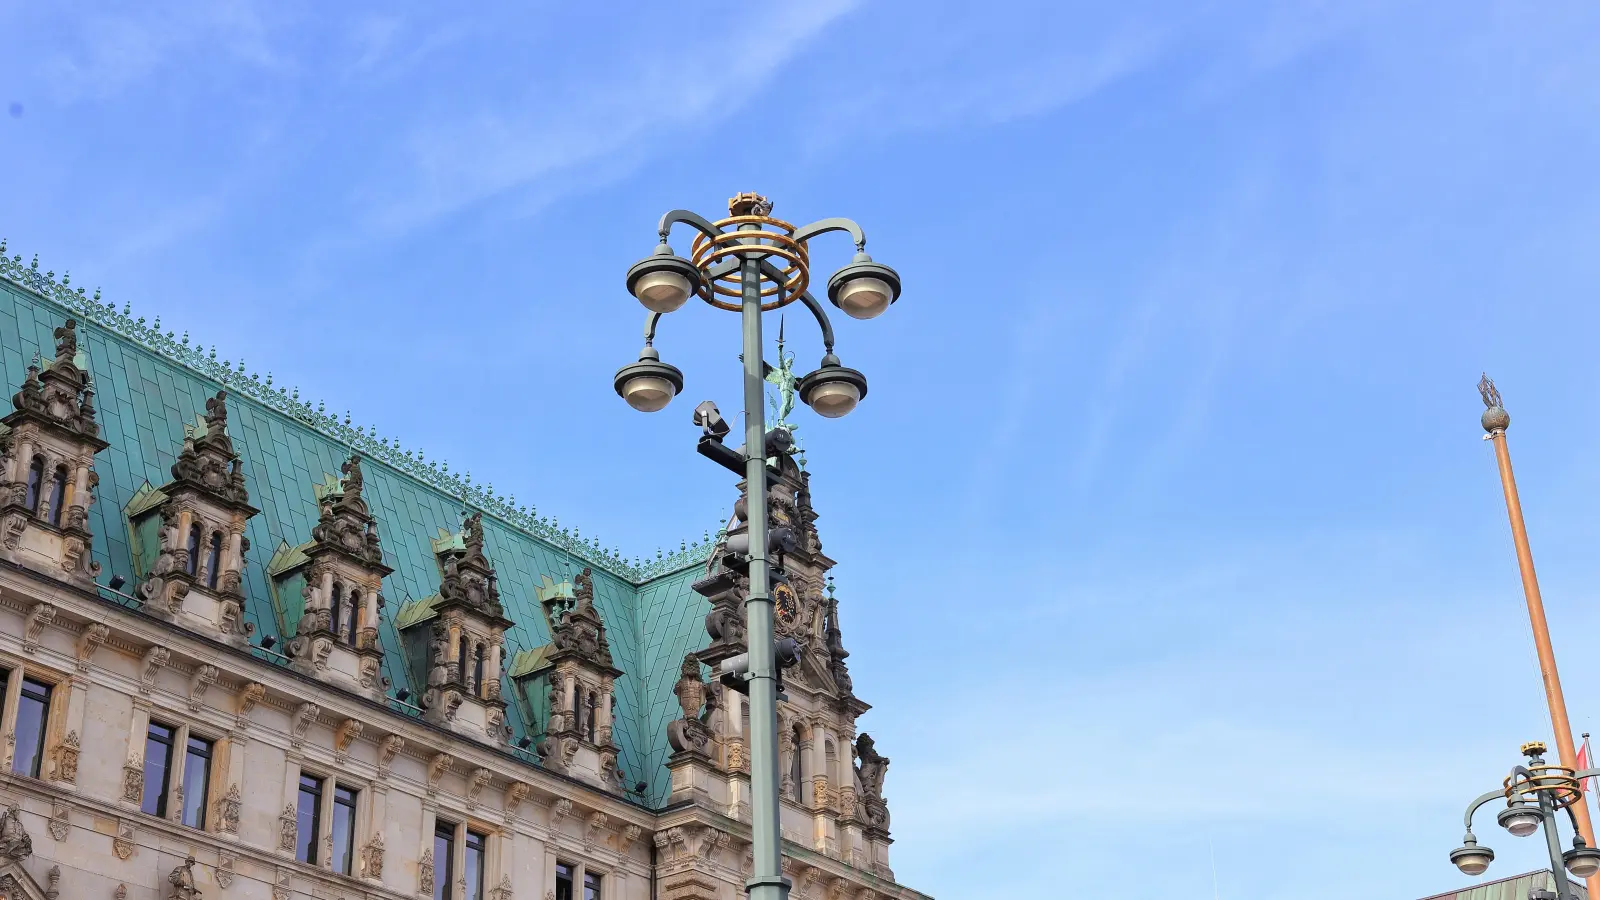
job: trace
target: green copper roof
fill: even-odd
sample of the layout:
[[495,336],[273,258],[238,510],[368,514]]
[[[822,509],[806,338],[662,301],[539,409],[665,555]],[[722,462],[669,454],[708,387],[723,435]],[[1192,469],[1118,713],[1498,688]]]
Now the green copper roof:
[[[90,517],[103,578],[119,574],[136,583],[128,513],[150,508],[152,486],[162,485],[206,398],[221,388],[229,390],[229,431],[242,458],[252,504],[262,509],[247,525],[246,615],[261,636],[280,634],[280,603],[298,609],[299,597],[275,597],[268,576],[293,567],[318,518],[318,497],[338,484],[330,478],[353,451],[366,459],[366,497],[378,521],[386,565],[395,570],[384,582],[386,607],[379,633],[386,654],[384,673],[396,687],[412,687],[395,620],[431,614],[425,603],[440,585],[433,543],[457,534],[465,507],[483,511],[487,555],[496,567],[507,616],[517,623],[506,635],[510,660],[531,665],[551,639],[540,599],[555,594],[584,567],[593,569],[594,591],[618,668],[616,741],[626,783],[647,782],[645,801],[660,805],[667,794],[665,726],[677,707],[671,691],[683,655],[705,642],[702,621],[708,607],[690,588],[711,548],[709,539],[648,561],[630,561],[506,498],[388,440],[313,408],[292,393],[194,346],[109,305],[15,257],[5,259],[0,241],[0,373],[9,391],[21,383],[33,354],[53,348],[52,332],[68,315],[79,319],[80,344],[94,382],[103,436],[112,445],[95,458],[101,484]],[[518,736],[537,731],[526,710],[542,708],[542,697],[527,705],[508,695],[508,720]]]

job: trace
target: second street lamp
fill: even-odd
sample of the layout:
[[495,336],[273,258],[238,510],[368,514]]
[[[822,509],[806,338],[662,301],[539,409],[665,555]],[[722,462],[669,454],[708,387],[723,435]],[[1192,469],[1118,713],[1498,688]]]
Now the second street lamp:
[[[755,193],[742,193],[729,200],[729,217],[714,222],[684,209],[663,215],[658,228],[659,243],[651,255],[628,269],[626,288],[649,312],[645,328],[646,345],[637,361],[619,369],[613,388],[634,409],[650,413],[664,408],[683,388],[682,372],[662,360],[653,345],[659,320],[696,295],[714,308],[741,313],[745,439],[742,455],[721,447],[721,436],[727,429],[712,405],[700,404],[694,419],[707,430],[700,451],[744,475],[748,575],[745,680],[749,692],[753,873],[745,885],[752,900],[785,900],[791,884],[782,876],[777,718],[778,666],[770,588],[767,457],[790,446],[787,431],[777,427],[770,437],[764,426],[765,377],[761,314],[799,301],[811,311],[819,326],[825,352],[818,368],[793,384],[801,400],[823,417],[836,418],[851,412],[868,391],[863,373],[844,366],[835,352],[834,332],[823,307],[810,293],[810,241],[827,233],[845,232],[854,240],[855,256],[827,281],[827,299],[852,318],[870,319],[884,312],[900,296],[899,274],[867,256],[863,230],[849,219],[829,218],[799,227],[771,217],[771,202]],[[689,258],[678,257],[668,243],[671,228],[680,223],[696,230]],[[779,529],[769,537],[781,549],[787,533]]]
[[[1567,873],[1580,880],[1600,873],[1600,849],[1588,846],[1580,830],[1574,807],[1584,802],[1581,784],[1584,779],[1600,774],[1600,769],[1588,769],[1576,772],[1566,766],[1547,764],[1543,758],[1546,746],[1539,742],[1531,742],[1520,748],[1528,758],[1527,764],[1515,766],[1500,789],[1485,793],[1470,804],[1465,813],[1466,834],[1462,846],[1450,852],[1450,860],[1464,875],[1480,876],[1494,859],[1494,851],[1479,844],[1472,830],[1473,816],[1483,805],[1502,798],[1507,804],[1496,816],[1496,822],[1515,837],[1528,837],[1544,827],[1557,900],[1574,900]],[[1558,813],[1566,811],[1572,826],[1572,848],[1562,853]]]

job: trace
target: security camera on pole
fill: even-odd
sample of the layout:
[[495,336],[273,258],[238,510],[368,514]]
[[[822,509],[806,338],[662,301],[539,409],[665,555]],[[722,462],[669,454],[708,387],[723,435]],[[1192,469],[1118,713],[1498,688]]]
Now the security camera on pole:
[[[798,300],[811,310],[820,328],[825,351],[818,368],[798,381],[799,398],[823,417],[836,418],[849,413],[868,392],[863,374],[843,366],[834,352],[834,334],[823,307],[810,293],[810,240],[832,232],[847,232],[855,243],[855,257],[828,280],[827,299],[855,319],[870,319],[884,312],[900,295],[900,279],[893,269],[873,261],[865,252],[865,234],[852,220],[830,217],[799,228],[770,216],[772,204],[759,194],[742,193],[729,200],[729,217],[713,222],[686,210],[669,211],[660,221],[656,251],[627,271],[627,289],[650,311],[645,328],[645,346],[638,361],[620,369],[613,380],[616,391],[632,408],[649,413],[664,408],[683,389],[682,371],[662,361],[653,345],[659,319],[696,295],[715,308],[742,314],[745,440],[742,450],[728,448],[721,442],[730,429],[711,402],[698,405],[692,421],[703,429],[698,451],[746,478],[749,592],[746,602],[748,654],[737,672],[724,664],[720,670],[750,694],[753,875],[745,884],[752,900],[786,900],[791,884],[781,871],[777,708],[780,686],[780,650],[775,641],[768,552],[794,537],[767,533],[768,449],[786,453],[792,440],[786,429],[765,430],[761,313],[785,307]],[[678,223],[696,229],[689,258],[678,257],[668,243],[670,231]]]

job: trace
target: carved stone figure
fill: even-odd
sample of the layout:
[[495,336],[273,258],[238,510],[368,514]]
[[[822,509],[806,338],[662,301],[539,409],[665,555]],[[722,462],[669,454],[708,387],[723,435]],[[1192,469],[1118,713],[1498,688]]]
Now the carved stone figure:
[[594,605],[594,593],[591,569],[585,568],[574,580],[574,595],[577,600],[572,609],[562,614],[553,629],[552,640],[558,652],[572,653],[585,660],[606,668],[612,667],[612,657],[602,619]]
[[32,854],[32,841],[20,818],[20,807],[14,804],[5,810],[3,817],[0,817],[0,860],[12,862],[23,860]]
[[187,857],[185,863],[172,870],[168,880],[173,888],[170,900],[201,900],[201,893],[196,886],[193,871],[196,861],[192,855]]
[[668,743],[676,752],[703,753],[711,735],[709,730],[700,717],[701,707],[706,703],[709,691],[700,676],[700,662],[694,652],[686,655],[680,668],[680,676],[674,688],[681,710],[681,717],[668,725]]
[[225,833],[238,834],[242,803],[241,787],[235,783],[230,785],[223,797],[217,802],[217,807],[219,822],[219,830]]

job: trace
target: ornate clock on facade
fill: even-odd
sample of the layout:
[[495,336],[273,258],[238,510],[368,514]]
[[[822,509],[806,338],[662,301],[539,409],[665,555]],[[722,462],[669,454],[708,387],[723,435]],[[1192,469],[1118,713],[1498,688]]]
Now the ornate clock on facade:
[[774,611],[775,621],[778,629],[786,633],[792,632],[798,620],[799,614],[798,597],[793,587],[787,583],[780,582],[773,590]]

